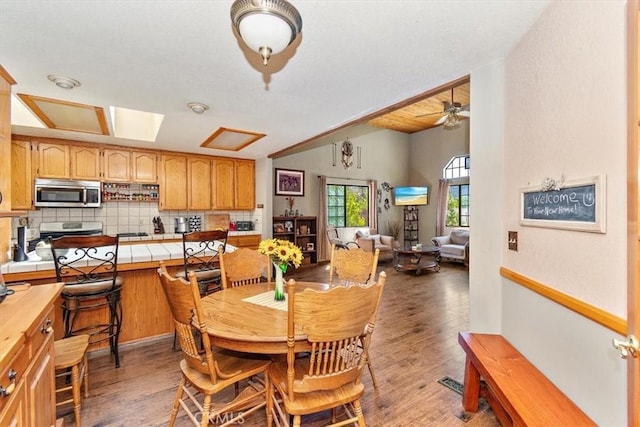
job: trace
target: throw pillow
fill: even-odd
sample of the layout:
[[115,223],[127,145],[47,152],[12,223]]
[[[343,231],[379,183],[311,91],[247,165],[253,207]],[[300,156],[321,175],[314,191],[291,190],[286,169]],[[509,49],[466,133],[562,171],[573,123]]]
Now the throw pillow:
[[356,231],[356,235],[357,237],[368,238],[370,237],[369,230],[370,229],[360,229]]
[[381,242],[380,235],[378,234],[374,235],[370,235],[369,238],[370,238],[374,241],[374,245],[381,245]]

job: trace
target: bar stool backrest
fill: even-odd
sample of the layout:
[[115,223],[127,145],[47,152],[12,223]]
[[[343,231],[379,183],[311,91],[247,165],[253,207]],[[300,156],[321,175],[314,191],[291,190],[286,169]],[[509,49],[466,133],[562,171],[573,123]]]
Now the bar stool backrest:
[[218,252],[225,249],[228,234],[228,230],[211,230],[207,231],[198,231],[183,234],[183,249],[184,259],[185,279],[190,271],[218,269],[219,261]]
[[83,285],[98,282],[111,281],[112,288],[116,286],[119,238],[106,235],[90,236],[65,236],[51,240],[51,245],[57,280],[65,283],[66,286]]

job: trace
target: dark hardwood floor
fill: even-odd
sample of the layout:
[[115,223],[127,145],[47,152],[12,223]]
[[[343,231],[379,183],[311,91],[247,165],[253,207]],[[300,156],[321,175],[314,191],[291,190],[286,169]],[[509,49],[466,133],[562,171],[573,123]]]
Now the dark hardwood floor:
[[[379,385],[377,390],[373,388],[368,371],[364,371],[363,378],[366,390],[361,403],[368,426],[499,426],[498,422],[484,402],[477,414],[465,414],[461,407],[461,395],[436,382],[446,375],[462,383],[464,368],[464,353],[457,342],[457,333],[468,328],[468,272],[463,265],[443,263],[440,273],[424,273],[420,276],[395,271],[391,262],[380,264],[378,271],[384,270],[388,276],[370,350],[370,354]],[[180,377],[178,365],[182,353],[172,350],[173,334],[152,342],[121,346],[121,367],[115,370],[110,356],[104,353],[90,356],[90,397],[84,400],[82,406],[82,426],[163,426],[167,424],[175,393]],[[286,277],[314,281],[325,281],[327,276],[326,265],[291,271]],[[248,415],[242,426],[262,426],[266,424],[264,412]],[[303,419],[303,425],[318,426],[327,424],[326,413]],[[64,417],[66,426],[74,426],[72,412]],[[185,417],[180,417],[176,426],[190,425]],[[229,390],[222,398],[229,398],[234,390]]]

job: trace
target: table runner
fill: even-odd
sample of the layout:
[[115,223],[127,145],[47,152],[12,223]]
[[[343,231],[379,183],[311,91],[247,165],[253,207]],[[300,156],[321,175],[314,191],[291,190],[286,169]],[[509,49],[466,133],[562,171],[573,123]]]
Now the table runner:
[[285,300],[281,301],[275,301],[274,298],[275,290],[271,290],[266,292],[259,294],[243,299],[243,301],[283,311],[287,311],[287,307],[286,294],[285,296]]

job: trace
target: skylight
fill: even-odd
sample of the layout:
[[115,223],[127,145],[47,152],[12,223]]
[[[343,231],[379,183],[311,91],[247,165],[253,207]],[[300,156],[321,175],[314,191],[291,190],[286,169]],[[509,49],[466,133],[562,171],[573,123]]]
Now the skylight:
[[151,113],[137,110],[133,110],[120,107],[110,106],[111,118],[114,137],[154,142],[156,138],[164,118],[164,114]]

